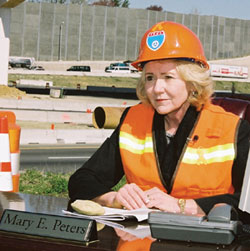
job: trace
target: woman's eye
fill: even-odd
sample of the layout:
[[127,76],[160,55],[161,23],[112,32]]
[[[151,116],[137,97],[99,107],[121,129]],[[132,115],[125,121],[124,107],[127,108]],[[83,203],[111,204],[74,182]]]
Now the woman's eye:
[[154,79],[153,76],[146,76],[145,80],[148,81],[152,81]]
[[171,79],[174,78],[170,75],[165,75],[165,79]]

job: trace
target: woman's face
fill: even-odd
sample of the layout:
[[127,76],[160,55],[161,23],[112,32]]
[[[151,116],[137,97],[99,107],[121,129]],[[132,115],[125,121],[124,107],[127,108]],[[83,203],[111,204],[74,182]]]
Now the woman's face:
[[175,111],[179,110],[187,100],[188,96],[188,91],[187,87],[186,82],[181,79],[176,69],[176,62],[169,60],[159,60],[146,63],[145,68],[145,90],[148,98],[150,102],[159,114],[168,114]]

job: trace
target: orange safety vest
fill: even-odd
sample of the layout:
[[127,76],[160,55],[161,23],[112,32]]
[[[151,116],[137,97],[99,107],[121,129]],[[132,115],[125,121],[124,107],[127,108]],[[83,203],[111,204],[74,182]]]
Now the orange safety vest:
[[124,240],[120,239],[118,245],[116,249],[116,251],[150,251],[151,244],[155,241],[153,239],[149,238],[145,237],[147,238],[141,239],[140,238],[130,241],[122,241]]
[[[170,195],[179,198],[198,198],[227,193],[233,193],[234,189],[232,185],[231,173],[233,162],[236,156],[236,145],[239,117],[231,113],[224,111],[221,107],[211,104],[207,104],[201,111],[197,122],[188,138],[194,140],[188,140],[183,150],[177,165],[176,170],[173,176],[173,187]],[[161,191],[167,192],[163,184],[164,183],[158,161],[155,144],[155,140],[152,134],[152,127],[154,114],[154,110],[150,105],[139,104],[130,108],[121,126],[119,138],[119,146],[124,170],[128,183],[136,183],[143,191],[157,186]]]

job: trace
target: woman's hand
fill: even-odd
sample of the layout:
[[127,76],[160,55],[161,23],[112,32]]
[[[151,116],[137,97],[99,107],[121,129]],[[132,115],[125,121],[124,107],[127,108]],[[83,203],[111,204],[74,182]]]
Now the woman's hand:
[[[149,203],[147,203],[147,207],[150,208],[155,208],[159,209],[163,211],[176,213],[180,213],[180,208],[178,204],[178,199],[166,193],[155,187],[149,190],[145,191],[146,194],[149,200]],[[195,201],[191,199],[187,199],[186,202],[184,212],[190,214],[197,214],[199,209],[199,208]]]
[[180,209],[178,205],[178,199],[177,199],[162,191],[158,188],[155,187],[151,189],[146,191],[145,192],[149,200],[148,204],[147,202],[147,207],[150,208],[155,208],[163,211],[170,212],[175,212],[175,213],[180,211]]
[[[180,213],[180,208],[178,204],[178,199],[166,193],[155,187],[146,191],[144,191],[135,184],[131,183],[125,185],[116,192],[115,191],[109,192],[100,196],[96,197],[93,201],[97,202],[101,205],[116,208],[125,208],[129,210],[137,209],[145,207],[150,208],[155,208],[163,211],[176,213]],[[191,214],[203,213],[203,212],[193,199],[186,200],[185,208],[184,212]]]
[[133,183],[129,184],[126,184],[122,187],[120,188],[118,192],[116,192],[113,204],[118,204],[125,208],[129,210],[138,209],[138,208],[147,207],[148,199],[144,191],[135,184]]

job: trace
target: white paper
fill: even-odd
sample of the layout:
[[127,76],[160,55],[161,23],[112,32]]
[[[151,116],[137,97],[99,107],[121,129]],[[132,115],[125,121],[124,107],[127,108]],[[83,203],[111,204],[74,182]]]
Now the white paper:
[[125,232],[129,233],[137,237],[142,239],[148,236],[150,236],[150,229],[149,225],[139,224],[139,223],[135,225],[129,226],[123,225],[122,222],[132,217],[138,221],[138,222],[149,219],[148,218],[148,213],[154,210],[147,209],[127,210],[111,208],[104,207],[105,209],[105,214],[101,216],[91,216],[77,213],[64,210],[62,210],[63,213],[67,215],[82,218],[89,219],[93,219],[100,223],[101,223],[114,228],[120,229]]
[[139,222],[143,221],[148,219],[148,216],[149,212],[156,211],[147,208],[143,208],[134,210],[116,209],[116,208],[103,207],[105,210],[105,214],[100,216],[92,216],[76,213],[75,212],[73,213],[65,210],[61,210],[64,214],[74,216],[83,218],[99,220],[116,221],[125,221],[123,220],[134,218]]

